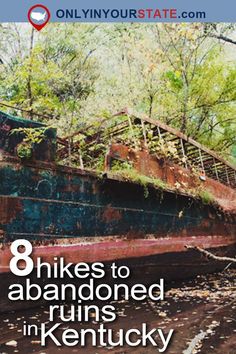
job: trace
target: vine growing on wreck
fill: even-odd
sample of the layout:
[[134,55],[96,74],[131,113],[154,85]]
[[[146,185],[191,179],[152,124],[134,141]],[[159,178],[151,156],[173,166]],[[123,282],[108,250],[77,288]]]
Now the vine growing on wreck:
[[28,159],[32,157],[33,152],[35,145],[39,145],[42,141],[46,139],[46,131],[51,128],[49,127],[35,128],[29,128],[19,127],[21,128],[16,128],[11,130],[10,134],[18,134],[23,135],[23,139],[21,143],[18,144],[16,149],[17,155],[19,158],[24,159]]

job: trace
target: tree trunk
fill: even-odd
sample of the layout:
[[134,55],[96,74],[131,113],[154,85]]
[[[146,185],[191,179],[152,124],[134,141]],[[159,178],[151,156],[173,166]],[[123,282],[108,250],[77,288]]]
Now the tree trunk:
[[149,108],[149,118],[152,118],[153,102],[153,95],[150,95],[149,98],[150,105]]
[[188,83],[187,81],[186,74],[183,75],[184,87],[183,110],[182,121],[181,128],[180,129],[182,133],[186,133],[187,129],[187,116],[188,98],[189,92]]
[[34,28],[32,28],[30,42],[29,59],[30,59],[29,64],[28,76],[27,85],[27,96],[29,104],[29,112],[30,110],[29,117],[31,119],[33,119],[32,104],[33,106],[33,97],[31,81],[32,79],[32,67],[33,63],[32,52],[34,44]]

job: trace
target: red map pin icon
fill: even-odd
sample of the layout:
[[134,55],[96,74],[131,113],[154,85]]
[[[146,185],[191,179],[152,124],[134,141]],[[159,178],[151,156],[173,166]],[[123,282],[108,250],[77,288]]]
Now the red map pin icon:
[[38,4],[31,7],[28,12],[28,19],[32,26],[38,30],[39,32],[43,27],[47,26],[46,25],[49,21],[51,16],[49,11],[48,8],[43,5],[39,4]]

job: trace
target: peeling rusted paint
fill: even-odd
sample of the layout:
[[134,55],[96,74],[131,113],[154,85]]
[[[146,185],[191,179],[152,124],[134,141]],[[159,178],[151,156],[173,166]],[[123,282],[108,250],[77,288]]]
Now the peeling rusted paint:
[[2,196],[0,196],[0,225],[6,225],[14,221],[17,217],[22,211],[23,210],[23,206],[20,200],[15,198],[11,198]]
[[[177,237],[203,234],[207,236],[217,233],[224,236],[227,232],[231,236],[235,231],[235,215],[229,216],[212,206],[202,204],[201,202],[187,196],[166,191],[161,192],[150,187],[149,195],[145,198],[142,186],[129,182],[122,182],[108,178],[100,179],[95,176],[77,172],[72,174],[59,167],[51,171],[49,166],[43,165],[44,173],[42,174],[41,164],[27,165],[18,166],[16,171],[14,162],[10,163],[0,162],[0,178],[2,182],[0,186],[0,194],[5,199],[5,203],[15,203],[15,213],[12,219],[6,217],[2,209],[2,222],[0,218],[0,228],[4,230],[7,240],[11,240],[22,235],[30,239],[54,238],[83,237],[87,236],[91,237],[121,234],[133,239],[139,235],[155,233],[156,237],[171,236]],[[43,187],[51,186],[48,188],[39,188],[39,184]],[[6,205],[3,209],[9,209]],[[44,184],[39,182],[48,181]]]
[[[196,245],[208,249],[217,249],[228,246],[231,250],[236,246],[234,238],[225,239],[225,237],[219,236],[215,236],[206,238],[205,236],[193,237],[182,237],[177,239],[172,237],[155,239],[150,235],[148,239],[135,239],[129,240],[123,239],[119,236],[115,237],[107,237],[105,238],[97,237],[92,240],[90,239],[82,239],[78,242],[77,238],[68,240],[67,245],[63,240],[45,241],[39,244],[33,241],[33,258],[35,261],[37,257],[41,257],[52,265],[56,256],[64,257],[65,261],[75,263],[81,262],[112,261],[110,260],[139,259],[142,257],[175,253],[176,257],[175,263],[180,261],[178,254],[182,253],[182,254],[186,253],[185,245]],[[4,249],[0,249],[0,271],[8,271],[9,263],[11,256],[9,245],[6,245]]]
[[121,144],[112,144],[106,158],[106,167],[108,170],[111,166],[113,158],[118,160],[131,162],[135,169],[142,174],[151,177],[160,179],[165,182],[171,187],[176,189],[176,185],[185,190],[193,190],[197,188],[202,188],[211,193],[222,208],[226,211],[230,211],[236,213],[236,190],[211,178],[206,178],[206,181],[201,181],[198,175],[192,173],[190,169],[185,168],[168,160],[165,160],[159,156],[150,154],[146,149],[137,152],[129,147]]
[[112,206],[107,206],[103,212],[101,218],[102,216],[102,220],[106,222],[117,221],[121,220],[122,218],[122,216],[121,211],[118,210],[111,207]]

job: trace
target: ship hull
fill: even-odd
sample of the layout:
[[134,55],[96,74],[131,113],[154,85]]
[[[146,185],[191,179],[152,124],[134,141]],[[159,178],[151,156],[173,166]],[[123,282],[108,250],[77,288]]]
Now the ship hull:
[[[118,241],[116,246],[108,246],[107,242],[104,242],[103,246],[99,247],[93,253],[94,244],[88,244],[81,253],[82,246],[71,245],[72,249],[63,247],[59,250],[60,246],[42,246],[34,248],[33,258],[41,256],[43,261],[47,261],[53,265],[56,258],[63,257],[66,261],[75,264],[83,261],[89,264],[95,261],[102,261],[106,270],[106,278],[101,281],[110,284],[118,281],[113,279],[110,273],[111,266],[114,261],[119,266],[128,266],[130,270],[130,276],[122,281],[131,286],[138,283],[148,285],[159,282],[162,277],[165,283],[165,289],[171,288],[172,280],[176,281],[193,277],[202,274],[211,273],[222,270],[229,265],[228,262],[209,261],[196,251],[192,250],[186,251],[183,244],[173,251],[167,251],[166,244],[164,247],[158,247],[158,242],[150,241],[149,246],[153,248],[144,256],[147,246],[137,252],[144,240],[136,240],[128,246],[128,241],[126,247]],[[11,273],[6,266],[0,274],[0,282],[5,286],[1,288],[0,305],[0,313],[18,310],[25,308],[35,307],[46,304],[44,300],[30,301],[10,301],[8,298],[9,287],[13,284],[25,284],[25,278],[18,277]],[[31,283],[39,284],[42,289],[48,283],[53,283],[59,286],[64,283],[71,283],[77,285],[87,282],[85,280],[76,278],[72,279],[65,275],[63,279],[53,278],[48,279],[46,274],[42,273],[43,275],[38,280],[35,269],[30,275]],[[226,245],[215,236],[214,240],[200,243],[201,246],[208,245],[208,250],[222,256],[235,256],[235,243],[232,242]],[[185,241],[189,244],[194,241],[189,239]],[[133,248],[136,249],[135,254],[129,250]],[[6,249],[5,256],[10,251]],[[121,257],[116,257],[115,253],[119,254]],[[109,257],[104,255],[110,253]],[[124,252],[121,255],[121,248]],[[117,248],[117,252],[113,251]]]
[[[158,268],[161,264],[161,256],[169,260],[168,267],[177,266],[176,260],[181,253],[180,260],[186,252],[188,254],[191,252],[185,248],[188,246],[197,246],[209,250],[213,250],[216,252],[222,249],[224,250],[223,255],[231,255],[236,248],[236,243],[234,238],[214,235],[214,236],[183,237],[179,238],[176,237],[152,238],[150,234],[148,239],[123,239],[119,236],[113,237],[96,237],[89,240],[88,238],[64,240],[65,239],[50,241],[38,242],[32,241],[33,249],[31,257],[36,265],[36,259],[40,257],[45,262],[49,262],[52,266],[55,262],[55,256],[58,260],[61,257],[68,263],[76,264],[80,262],[90,263],[95,262],[123,262],[124,265],[128,259],[132,259],[138,264],[142,264],[142,260],[148,257],[155,259],[159,263]],[[0,252],[1,265],[0,270],[1,274],[10,272],[9,266],[12,255],[10,248],[11,243],[2,245]],[[177,278],[173,273],[173,279]],[[208,261],[203,264],[209,264]]]
[[[1,238],[0,253],[0,279],[6,286],[1,291],[0,305],[3,310],[13,309],[7,298],[7,291],[9,284],[21,281],[10,273],[9,264],[12,255],[10,249],[11,243],[17,239],[28,239],[33,245],[33,257],[36,265],[37,256],[52,265],[56,258],[62,257],[74,265],[80,262],[103,262],[109,267],[112,262],[130,266],[131,272],[130,282],[152,282],[163,276],[167,281],[193,276],[200,273],[212,272],[224,268],[226,263],[209,262],[195,251],[186,250],[185,246],[198,246],[211,251],[218,255],[235,256],[236,244],[236,231],[235,214],[226,213],[215,205],[205,204],[200,200],[183,193],[157,189],[151,186],[143,186],[139,184],[106,176],[102,177],[90,172],[58,166],[48,163],[31,163],[23,164],[15,158],[9,158],[0,162],[0,234]],[[14,308],[23,307],[21,302],[20,305],[14,304]]]
[[11,242],[18,238],[24,238],[34,241],[43,242],[47,240],[52,241],[60,238],[67,240],[74,238],[108,237],[145,238],[152,234],[152,238],[195,236],[216,236],[235,237],[236,221],[236,215],[232,213],[227,213],[211,203],[204,204],[202,200],[179,191],[163,190],[149,186],[105,176],[100,177],[90,172],[63,167],[59,167],[53,164],[40,163],[29,165],[18,163],[12,159],[12,161],[0,161],[0,233],[3,243]]

